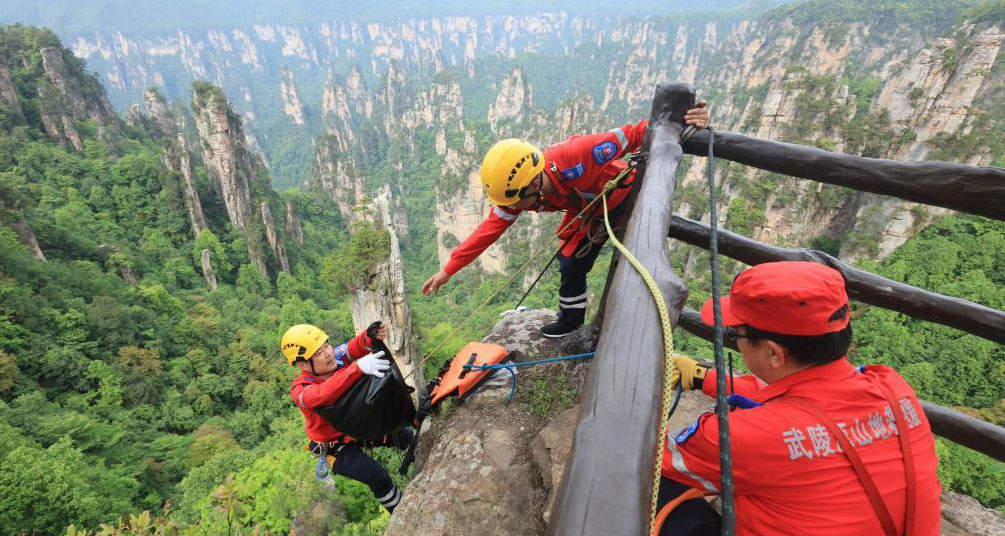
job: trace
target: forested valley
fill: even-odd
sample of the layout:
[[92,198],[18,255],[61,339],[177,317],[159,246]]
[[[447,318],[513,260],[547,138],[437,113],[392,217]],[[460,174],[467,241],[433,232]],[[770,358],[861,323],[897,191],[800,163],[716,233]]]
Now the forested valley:
[[[294,526],[307,533],[380,534],[389,519],[364,485],[343,478],[330,487],[316,483],[300,414],[288,396],[294,373],[278,352],[279,337],[291,324],[317,323],[339,342],[355,335],[353,304],[362,290],[389,293],[373,269],[393,256],[402,266],[413,336],[405,342],[419,358],[436,346],[423,371],[431,375],[468,340],[478,340],[519,297],[530,280],[519,280],[442,345],[443,338],[523,262],[555,223],[545,218],[519,222],[491,259],[460,273],[438,299],[420,297],[419,287],[468,229],[459,214],[483,210],[468,179],[484,150],[499,137],[524,135],[545,144],[581,129],[603,130],[642,117],[652,90],[618,82],[655,78],[627,43],[619,53],[586,39],[568,54],[604,64],[600,80],[572,69],[562,55],[536,50],[487,55],[467,63],[413,66],[406,83],[366,65],[357,94],[345,56],[335,62],[338,73],[300,84],[326,96],[346,91],[344,108],[304,105],[308,131],[277,104],[267,113],[253,81],[247,96],[208,75],[197,81],[115,93],[147,96],[145,114],[116,112],[100,77],[51,30],[13,24],[0,27],[0,534],[286,534]],[[1003,53],[987,67],[970,62],[982,36],[1001,35],[1002,3],[913,1],[853,9],[854,1],[785,6],[757,20],[774,32],[773,18],[791,20],[790,50],[765,47],[782,67],[747,85],[718,58],[698,71],[713,109],[731,129],[855,154],[1003,166]],[[825,250],[894,280],[1005,310],[1005,222],[897,205],[830,186],[812,192],[772,174],[749,175],[723,164],[724,227],[737,232]],[[855,303],[853,363],[889,363],[910,381],[921,397],[1005,425],[1005,348],[986,339]],[[899,72],[864,72],[864,57],[849,59],[844,74],[818,73],[792,42],[839,43],[845,31],[884,43],[942,39],[934,72],[981,78],[966,126],[921,141],[906,106],[938,100],[923,88],[882,90]],[[1005,480],[999,463],[941,438],[937,441],[942,485],[1005,513]],[[708,297],[707,255],[681,244],[673,248],[674,267],[689,283],[692,308]],[[529,386],[518,402],[548,417],[570,406],[577,393],[558,383]],[[699,183],[705,161],[688,158],[676,202],[694,218],[707,214],[707,193]],[[687,50],[661,52],[661,62],[699,53],[714,19],[742,35],[741,14],[698,16]],[[531,308],[554,308],[559,276],[553,267],[526,300]],[[233,146],[236,185],[220,181],[219,146]],[[371,226],[372,204],[386,187],[392,223]],[[680,332],[676,349],[700,357],[711,356],[710,345]],[[779,214],[807,213],[806,229],[779,225]],[[372,454],[394,473],[401,455],[378,447]],[[872,55],[907,65],[916,54],[899,49]],[[606,268],[590,274],[591,304],[603,290]],[[768,59],[754,58],[747,63],[771,71]],[[886,224],[893,219],[909,221],[894,233]],[[742,267],[726,261],[726,281]],[[596,266],[605,268],[612,254],[605,250]],[[487,81],[468,73],[497,72]]]

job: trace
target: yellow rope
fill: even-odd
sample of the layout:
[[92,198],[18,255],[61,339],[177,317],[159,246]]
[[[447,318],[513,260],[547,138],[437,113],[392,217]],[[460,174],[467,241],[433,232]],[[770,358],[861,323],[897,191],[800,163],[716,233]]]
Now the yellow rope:
[[663,440],[666,436],[668,426],[667,415],[669,411],[670,395],[672,391],[671,379],[673,371],[672,349],[673,343],[673,329],[666,304],[660,291],[653,277],[643,264],[617,239],[612,230],[610,224],[605,190],[603,194],[604,221],[612,243],[622,255],[639,273],[652,295],[658,311],[662,329],[664,348],[664,373],[662,391],[660,417],[660,425],[657,441],[655,461],[653,469],[653,482],[651,498],[649,526],[648,534],[652,534],[657,510],[657,502],[659,485],[661,473],[661,463],[663,447]]
[[479,312],[486,308],[491,301],[505,289],[533,263],[543,252],[548,251],[551,245],[561,234],[578,220],[582,219],[584,214],[600,200],[604,198],[605,219],[606,221],[606,195],[617,187],[624,178],[634,169],[634,165],[629,165],[616,176],[605,184],[600,195],[591,200],[575,217],[557,231],[548,241],[545,246],[531,255],[530,259],[517,270],[486,299],[480,304],[447,335],[437,343],[403,379],[409,378],[424,365],[426,361]]

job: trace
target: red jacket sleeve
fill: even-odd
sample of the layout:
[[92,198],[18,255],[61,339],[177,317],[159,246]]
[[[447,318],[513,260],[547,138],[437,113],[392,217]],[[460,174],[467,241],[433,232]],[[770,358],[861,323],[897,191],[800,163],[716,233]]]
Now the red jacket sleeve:
[[494,205],[487,218],[476,228],[474,232],[451,252],[450,259],[442,269],[451,276],[470,263],[492,244],[514,223],[520,211]]
[[718,425],[715,413],[706,413],[701,415],[692,427],[681,432],[671,432],[666,439],[662,462],[662,475],[677,482],[708,492],[718,493],[721,480],[721,472],[719,462]]
[[346,343],[346,354],[349,359],[349,363],[371,352],[374,343],[366,333],[366,330],[363,330],[355,337]]
[[306,384],[296,383],[291,390],[291,395],[296,404],[306,410],[333,404],[363,375],[356,362],[338,370],[329,378],[322,383]]
[[636,151],[641,147],[646,129],[648,125],[648,120],[643,120],[636,123],[626,123],[624,126],[612,129],[608,132],[594,135],[595,136],[603,136],[603,140],[610,140],[616,142],[618,148],[618,152],[614,158],[621,158],[628,154]]
[[[730,390],[730,381],[727,376],[727,393],[731,394],[738,394],[750,398],[757,399],[757,395],[766,385],[758,379],[752,374],[734,376],[732,383],[735,393]],[[714,369],[710,369],[702,381],[702,392],[710,397],[716,397],[717,393],[717,374]]]
[[[703,413],[688,429],[670,431],[666,439],[661,468],[663,476],[700,490],[717,493],[721,484],[721,468],[719,458],[719,427],[717,417],[713,412]],[[757,489],[754,481],[758,478],[756,458],[763,453],[763,443],[752,440],[750,420],[738,419],[734,411],[729,418],[732,447],[734,488],[738,494],[747,494]]]

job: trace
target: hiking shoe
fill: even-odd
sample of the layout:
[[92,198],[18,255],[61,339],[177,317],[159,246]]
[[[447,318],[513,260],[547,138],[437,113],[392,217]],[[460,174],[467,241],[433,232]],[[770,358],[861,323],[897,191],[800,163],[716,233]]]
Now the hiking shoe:
[[558,319],[557,321],[544,326],[541,331],[544,336],[550,338],[560,338],[565,336],[579,328],[583,324],[577,324],[565,321],[564,319]]

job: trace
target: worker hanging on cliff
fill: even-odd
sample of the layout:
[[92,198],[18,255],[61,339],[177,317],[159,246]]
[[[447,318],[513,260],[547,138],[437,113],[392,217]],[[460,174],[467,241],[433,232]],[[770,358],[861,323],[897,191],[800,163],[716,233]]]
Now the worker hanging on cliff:
[[[752,375],[736,376],[726,384],[736,385],[730,401],[736,408],[729,416],[737,534],[934,536],[939,534],[941,489],[936,474],[935,441],[921,404],[909,384],[890,367],[882,365],[853,366],[846,357],[852,336],[844,279],[837,270],[812,262],[777,262],[758,265],[741,273],[721,302],[722,322],[727,327],[726,338],[734,341]],[[713,494],[720,491],[719,428],[715,414],[705,413],[689,428],[667,434],[658,502],[661,506],[691,489]],[[698,498],[683,501],[671,512],[660,534],[677,536],[719,534],[719,515],[705,500]],[[716,397],[716,374],[687,357],[676,357],[674,382],[686,389],[701,389],[707,396]],[[713,324],[711,299],[703,306],[702,321]]]
[[[424,283],[421,290],[424,295],[435,293],[459,270],[474,260],[509,228],[523,211],[549,212],[564,211],[565,215],[560,227],[563,246],[558,256],[560,267],[559,312],[556,321],[543,327],[542,332],[546,337],[559,338],[572,332],[584,323],[587,304],[587,277],[607,237],[602,218],[603,208],[596,204],[581,222],[570,223],[581,210],[603,190],[604,186],[629,165],[621,158],[640,149],[648,122],[644,120],[601,133],[572,136],[542,152],[532,144],[518,139],[506,139],[495,144],[484,157],[480,171],[481,179],[489,200],[494,205],[488,216],[471,235],[453,250],[447,263]],[[685,114],[685,123],[701,128],[707,126],[709,115],[705,100]],[[614,225],[622,216],[621,205],[630,190],[622,187],[608,195]],[[634,169],[622,184],[627,186],[634,178]]]
[[413,432],[407,428],[400,429],[382,441],[374,442],[361,442],[337,430],[317,413],[316,409],[331,405],[338,401],[354,383],[366,375],[382,378],[391,365],[382,352],[370,353],[375,340],[382,341],[387,337],[387,326],[381,323],[375,329],[365,330],[349,341],[334,347],[329,343],[327,334],[315,326],[304,324],[296,325],[288,329],[281,339],[281,349],[289,364],[298,366],[302,373],[292,382],[291,397],[304,416],[310,451],[318,461],[314,472],[319,479],[326,480],[332,474],[341,475],[366,484],[383,507],[391,514],[400,501],[401,492],[391,479],[386,469],[366,454],[360,447],[393,446],[403,450],[411,443]]

